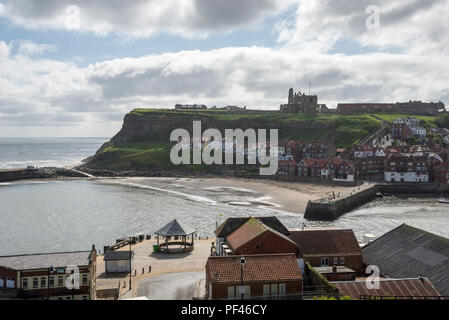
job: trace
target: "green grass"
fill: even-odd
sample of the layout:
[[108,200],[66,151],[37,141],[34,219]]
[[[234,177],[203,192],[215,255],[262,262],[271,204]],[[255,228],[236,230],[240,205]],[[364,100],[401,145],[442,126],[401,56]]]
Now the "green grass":
[[397,114],[374,114],[378,117],[390,123],[399,118],[408,118],[406,117],[414,118],[425,121],[425,123],[429,124],[432,127],[437,127],[436,122],[435,124],[436,118],[436,116],[421,116],[417,115]]
[[[224,121],[223,126],[229,126],[229,121],[235,121],[235,128],[249,120],[255,120],[263,129],[263,124],[278,124],[279,130],[279,139],[286,139],[321,142],[326,141],[333,142],[339,147],[350,147],[374,132],[381,127],[381,121],[368,114],[364,115],[316,115],[273,113],[237,113],[219,110],[203,110],[199,111],[166,109],[135,109],[129,113],[135,116],[156,119],[166,119],[170,118],[190,121],[195,120],[205,120]],[[174,143],[169,141],[168,133],[148,136],[134,137],[125,143],[114,145],[112,142],[88,165],[93,168],[114,169],[144,169],[153,168],[186,171],[203,171],[210,172],[214,170],[214,166],[198,165],[186,165],[174,166],[169,159],[170,150]],[[427,127],[435,127],[436,116],[411,116],[425,121]],[[380,118],[390,122],[400,117],[408,117],[403,114],[374,114]],[[306,127],[317,125],[322,128],[304,129],[302,125]],[[289,125],[297,126],[293,131]],[[252,168],[242,168],[242,170],[252,170]],[[326,125],[329,129],[325,129],[321,127]]]

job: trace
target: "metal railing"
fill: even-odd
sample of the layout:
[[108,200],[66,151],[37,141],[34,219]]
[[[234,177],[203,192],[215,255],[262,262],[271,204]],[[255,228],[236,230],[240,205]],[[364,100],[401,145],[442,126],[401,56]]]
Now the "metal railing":
[[360,300],[449,300],[449,296],[386,296],[366,295],[360,295]]

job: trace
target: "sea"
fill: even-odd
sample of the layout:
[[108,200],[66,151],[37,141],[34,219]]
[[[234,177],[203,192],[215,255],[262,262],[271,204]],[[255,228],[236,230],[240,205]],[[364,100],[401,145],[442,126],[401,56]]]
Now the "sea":
[[[213,230],[228,217],[241,216],[277,216],[288,228],[317,227],[352,228],[360,242],[367,233],[379,236],[404,223],[444,236],[449,238],[449,206],[437,202],[437,198],[413,197],[388,197],[376,200],[342,216],[338,220],[330,222],[314,222],[305,220],[302,215],[283,211],[274,201],[253,190],[218,186],[200,189],[191,188],[181,182],[187,178],[97,178],[78,180],[66,180],[24,181],[0,183],[0,255],[89,250],[94,243],[100,251],[120,237],[141,234],[152,234],[170,220],[175,218],[192,227],[203,237],[213,237]],[[23,139],[13,138],[0,138],[0,168],[20,168],[28,165],[49,166],[70,166],[93,154],[108,138]]]

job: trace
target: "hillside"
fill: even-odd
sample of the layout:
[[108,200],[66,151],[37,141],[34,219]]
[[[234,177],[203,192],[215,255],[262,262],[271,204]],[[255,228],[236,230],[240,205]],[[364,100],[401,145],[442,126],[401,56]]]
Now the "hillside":
[[[197,120],[202,120],[202,130],[209,128],[216,128],[220,130],[240,128],[244,130],[250,128],[279,129],[279,139],[294,139],[309,142],[333,142],[339,147],[349,147],[358,142],[381,127],[381,121],[369,115],[316,115],[290,114],[270,112],[246,112],[238,113],[226,111],[207,110],[195,111],[179,111],[171,109],[135,109],[125,116],[122,128],[109,142],[105,143],[92,159],[85,165],[89,168],[94,169],[119,170],[140,170],[155,169],[189,171],[209,171],[214,169],[207,166],[175,166],[170,163],[169,152],[174,143],[169,141],[170,134],[174,129],[183,128],[192,133],[192,121]],[[389,122],[402,115],[378,115],[376,115]],[[432,119],[426,119],[429,125]]]

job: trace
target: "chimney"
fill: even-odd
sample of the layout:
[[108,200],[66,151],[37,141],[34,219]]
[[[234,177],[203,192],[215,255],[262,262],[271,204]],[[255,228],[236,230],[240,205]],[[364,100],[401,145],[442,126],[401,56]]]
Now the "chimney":
[[425,277],[421,274],[419,274],[419,281],[420,279],[423,284],[425,280]]

